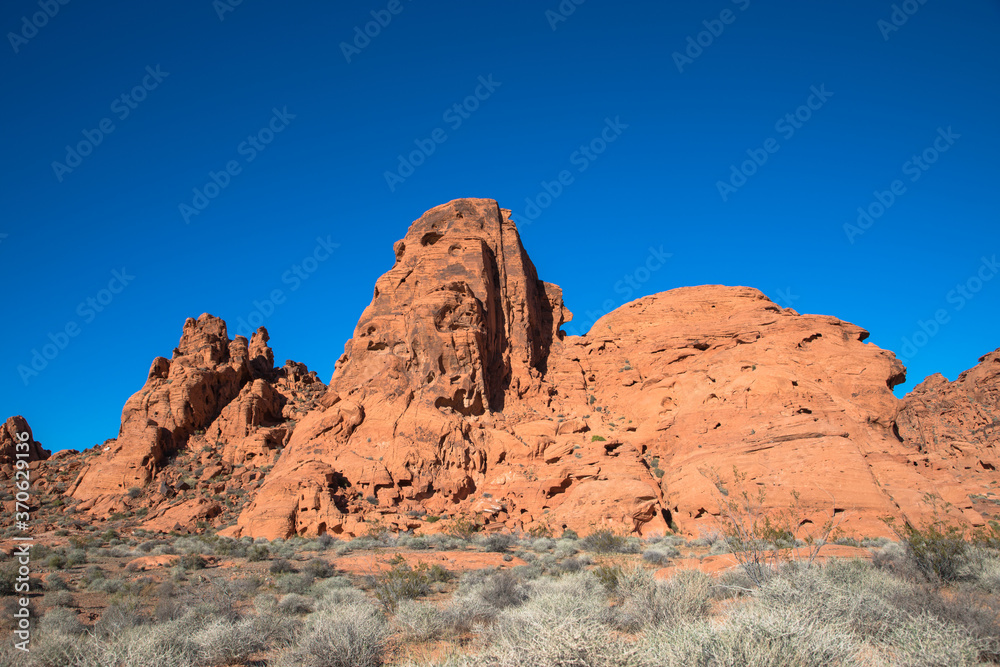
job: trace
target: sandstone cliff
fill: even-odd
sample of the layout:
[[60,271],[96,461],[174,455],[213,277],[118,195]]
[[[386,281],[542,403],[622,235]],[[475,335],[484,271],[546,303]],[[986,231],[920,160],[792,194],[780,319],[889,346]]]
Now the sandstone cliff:
[[[432,209],[416,220],[395,247],[396,264],[376,282],[374,293],[339,361],[328,389],[299,363],[275,369],[266,330],[230,341],[223,321],[208,315],[187,322],[173,359],[154,359],[146,384],[124,407],[120,436],[89,460],[69,493],[96,516],[127,507],[129,490],[151,508],[145,526],[168,531],[199,521],[220,526],[233,511],[242,512],[224,534],[271,538],[298,535],[361,535],[376,527],[428,532],[458,520],[474,520],[486,530],[588,532],[601,527],[647,535],[675,529],[694,534],[713,528],[721,495],[714,482],[737,466],[752,488],[764,487],[771,507],[786,507],[797,494],[807,523],[835,519],[846,533],[861,536],[886,534],[885,515],[919,522],[932,516],[927,494],[947,501],[963,519],[977,526],[992,516],[1000,416],[1000,353],[991,353],[953,383],[932,375],[901,402],[891,393],[906,371],[893,354],[867,342],[866,330],[838,319],[782,309],[751,287],[691,286],[637,299],[600,319],[586,336],[566,336],[560,329],[571,318],[557,286],[540,281],[508,212],[489,199],[460,199]],[[246,505],[212,498],[249,489]]]

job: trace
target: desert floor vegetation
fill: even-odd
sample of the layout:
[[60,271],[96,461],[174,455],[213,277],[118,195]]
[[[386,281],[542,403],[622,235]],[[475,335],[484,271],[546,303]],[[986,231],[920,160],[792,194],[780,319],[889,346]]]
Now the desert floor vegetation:
[[[210,535],[168,536],[139,533],[126,537],[111,531],[70,537],[36,550],[31,651],[25,655],[6,640],[0,652],[0,665],[43,667],[216,667],[249,666],[376,667],[384,665],[415,667],[656,667],[672,665],[974,665],[1000,662],[1000,550],[987,533],[974,538],[931,526],[900,531],[899,541],[841,539],[864,558],[776,560],[765,569],[733,557],[729,567],[707,574],[696,567],[730,550],[725,531],[689,541],[677,535],[647,540],[597,531],[588,536],[394,535],[382,532],[347,542],[330,539],[234,540]],[[9,558],[0,567],[4,632],[13,630],[13,564]]]

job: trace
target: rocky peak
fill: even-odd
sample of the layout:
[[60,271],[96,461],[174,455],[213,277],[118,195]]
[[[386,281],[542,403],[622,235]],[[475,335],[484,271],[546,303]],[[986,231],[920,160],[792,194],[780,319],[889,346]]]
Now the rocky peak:
[[372,303],[363,313],[338,365],[331,386],[345,396],[362,399],[369,392],[415,400],[468,415],[502,410],[507,398],[538,384],[546,354],[566,315],[558,288],[539,281],[535,269],[524,250],[509,211],[500,209],[495,201],[486,199],[459,199],[430,210],[412,224],[404,238],[395,244],[396,264],[376,282]]
[[[9,417],[0,428],[0,464],[13,464],[18,460],[17,453],[27,453],[28,457],[24,460],[30,461],[43,460],[49,458],[49,452],[42,448],[41,443],[35,441],[32,431],[26,419],[21,415]],[[28,441],[23,441],[19,436],[24,433],[28,433]],[[26,442],[27,448],[17,446]]]

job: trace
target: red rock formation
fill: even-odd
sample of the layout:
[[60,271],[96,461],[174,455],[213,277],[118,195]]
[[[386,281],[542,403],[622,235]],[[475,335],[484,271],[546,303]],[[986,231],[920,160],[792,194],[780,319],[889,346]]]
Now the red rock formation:
[[[23,416],[12,416],[7,419],[0,429],[0,465],[15,463],[19,458],[16,454],[28,454],[25,460],[29,461],[43,460],[49,458],[49,452],[41,447],[41,443],[35,441],[30,427]],[[27,434],[27,441],[21,438],[22,434]]]
[[[259,329],[249,342],[241,335],[229,341],[225,321],[204,313],[196,320],[188,318],[179,344],[170,360],[160,357],[153,361],[145,386],[128,400],[123,411],[119,437],[105,446],[101,454],[93,459],[68,492],[70,496],[90,502],[81,505],[82,510],[103,506],[96,501],[107,496],[104,504],[134,488],[143,489],[153,480],[169,455],[185,446],[192,437],[199,437],[198,445],[217,448],[226,461],[244,463],[262,453],[283,445],[292,429],[283,412],[289,398],[302,398],[297,394],[306,384],[322,393],[323,385],[301,365],[288,362],[284,369],[273,369],[273,353],[267,345],[268,335],[265,329]],[[212,435],[212,440],[203,437],[206,430]]]
[[[92,513],[110,513],[131,506],[124,491],[157,480],[140,498],[152,507],[144,528],[168,531],[195,521],[224,521],[241,507],[232,496],[249,492],[252,500],[225,534],[269,538],[317,534],[362,535],[375,526],[432,532],[461,517],[493,530],[574,530],[582,534],[601,527],[647,535],[675,528],[694,534],[715,527],[722,497],[716,482],[738,467],[751,489],[766,488],[769,508],[787,508],[796,494],[806,525],[834,518],[849,535],[868,536],[888,533],[880,518],[893,515],[919,524],[933,516],[926,494],[942,498],[974,526],[986,520],[997,478],[1000,407],[1000,353],[992,353],[953,383],[933,375],[901,402],[891,393],[906,371],[893,354],[865,342],[867,331],[839,319],[784,310],[750,287],[686,287],[638,299],[601,318],[586,336],[566,337],[559,328],[570,319],[559,288],[539,280],[508,213],[490,199],[461,199],[433,209],[416,221],[395,247],[396,263],[381,277],[327,388],[299,363],[275,369],[266,330],[229,342],[223,321],[206,315],[188,322],[173,360],[155,359],[146,384],[123,410],[121,436],[88,464],[70,492]],[[184,462],[171,467],[166,455],[184,448]]]
[[[657,484],[639,460],[612,453],[569,428],[560,429],[549,403],[558,390],[545,380],[553,349],[561,346],[559,328],[568,318],[558,287],[539,281],[508,213],[491,200],[460,199],[427,212],[395,246],[396,265],[377,281],[372,304],[366,309],[339,362],[322,410],[309,415],[297,427],[288,448],[238,525],[245,534],[275,536],[323,532],[354,533],[368,529],[359,519],[384,521],[401,528],[421,526],[413,515],[476,513],[512,529],[547,523],[582,529],[608,520],[631,529],[659,518]],[[583,373],[578,364],[562,363],[554,377],[574,376],[581,385]]]
[[952,383],[939,374],[931,375],[904,397],[897,421],[899,434],[908,449],[908,459],[922,476],[934,481],[915,492],[932,492],[976,525],[990,515],[997,516],[999,499],[995,492],[996,472],[1000,464],[1000,348],[980,358],[977,366],[964,372]]
[[927,518],[923,493],[931,489],[953,497],[954,478],[931,479],[915,468],[895,426],[900,404],[890,390],[906,376],[896,357],[867,342],[864,329],[833,318],[785,311],[751,288],[711,286],[679,289],[637,300],[602,318],[587,336],[563,339],[558,327],[569,318],[558,288],[538,281],[508,215],[491,200],[458,200],[428,211],[396,245],[396,265],[378,280],[372,300],[339,362],[321,410],[303,419],[284,454],[232,533],[271,537],[323,532],[361,534],[374,520],[400,528],[431,528],[419,519],[421,513],[475,516],[485,524],[514,529],[570,527],[582,533],[604,525],[644,533],[662,531],[671,523],[690,533],[712,527],[721,502],[714,476],[728,477],[735,464],[753,485],[766,485],[770,506],[786,507],[796,492],[806,519],[817,524],[833,516],[845,531],[862,535],[886,534],[879,517]]

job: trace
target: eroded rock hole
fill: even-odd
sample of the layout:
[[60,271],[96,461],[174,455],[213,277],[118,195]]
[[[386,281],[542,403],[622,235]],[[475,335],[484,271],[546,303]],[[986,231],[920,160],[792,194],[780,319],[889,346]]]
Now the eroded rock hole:
[[439,241],[443,236],[443,234],[439,232],[430,232],[421,237],[421,246],[428,246],[433,245]]

